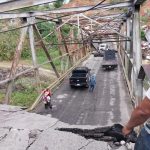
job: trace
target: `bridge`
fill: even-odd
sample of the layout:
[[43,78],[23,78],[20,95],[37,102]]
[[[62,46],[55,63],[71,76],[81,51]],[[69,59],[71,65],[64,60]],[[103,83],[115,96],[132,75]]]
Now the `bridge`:
[[[54,0],[21,0],[17,1],[13,0],[7,0],[3,2],[0,2],[0,20],[12,22],[14,20],[19,20],[21,23],[16,27],[10,28],[6,28],[0,31],[1,34],[5,34],[9,32],[18,31],[20,35],[16,47],[12,63],[8,75],[1,74],[0,86],[5,87],[5,93],[4,104],[11,104],[12,96],[19,79],[23,79],[28,76],[33,78],[35,80],[30,82],[30,86],[36,87],[37,96],[32,104],[27,110],[43,115],[51,114],[52,117],[58,119],[52,126],[52,127],[61,122],[73,125],[78,125],[103,126],[110,125],[114,123],[120,123],[124,124],[128,119],[133,106],[136,106],[142,99],[144,92],[149,86],[150,67],[148,63],[145,64],[142,60],[140,18],[140,7],[144,2],[144,0],[133,0],[115,3],[107,3],[103,0],[94,5],[83,6],[66,8],[64,7],[56,9],[41,11],[38,10],[18,12],[17,10],[35,6],[54,2]],[[97,83],[94,93],[89,93],[87,89],[70,89],[68,82],[69,75],[74,68],[81,65],[89,67],[96,75]],[[117,50],[117,54],[119,66],[117,70],[107,72],[102,70],[101,67],[102,57],[93,57],[92,51],[96,50],[100,43],[107,43]],[[49,88],[53,93],[53,110],[45,110],[43,105],[41,102],[42,90],[45,88]],[[20,65],[22,51],[27,38],[29,41],[32,59],[32,66]],[[54,27],[48,34],[43,36],[41,31],[37,25],[44,22],[53,23]],[[50,75],[47,81],[48,86],[43,86],[42,83],[41,75],[44,70],[42,70],[44,65],[48,65],[49,70],[48,74]],[[46,56],[45,62],[39,63],[37,56],[37,50],[39,46]],[[56,45],[59,47],[59,56],[55,57],[51,51],[51,47]],[[45,40],[53,34],[57,35],[58,41],[54,42]],[[69,27],[69,32],[68,37],[64,36],[63,29],[66,25]],[[57,67],[56,60],[60,61],[61,67]],[[48,80],[52,78],[54,80]]]

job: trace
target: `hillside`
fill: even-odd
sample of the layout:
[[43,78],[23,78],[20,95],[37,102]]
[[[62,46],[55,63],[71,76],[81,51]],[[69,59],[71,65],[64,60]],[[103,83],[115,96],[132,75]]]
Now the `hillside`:
[[141,7],[141,15],[145,25],[146,23],[149,27],[150,25],[150,0],[147,0]]
[[[98,0],[72,0],[68,3],[63,5],[63,8],[78,7],[85,6],[96,5],[100,3],[102,1]],[[85,13],[84,14],[88,16],[92,15],[96,13],[99,13],[100,16],[110,14],[110,11],[105,11],[105,9],[99,9],[98,11],[96,10],[89,11]],[[106,0],[106,1],[101,4],[109,3],[109,2],[113,0]]]

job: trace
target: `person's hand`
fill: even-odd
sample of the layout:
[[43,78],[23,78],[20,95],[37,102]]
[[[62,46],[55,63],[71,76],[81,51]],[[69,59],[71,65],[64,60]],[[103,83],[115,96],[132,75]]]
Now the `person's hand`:
[[126,126],[124,126],[122,130],[123,135],[125,136],[129,135],[132,131],[132,129],[130,129]]

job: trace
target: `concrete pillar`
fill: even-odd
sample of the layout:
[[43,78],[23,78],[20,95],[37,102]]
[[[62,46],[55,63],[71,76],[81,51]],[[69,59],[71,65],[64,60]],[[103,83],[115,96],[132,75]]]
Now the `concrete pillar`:
[[[127,36],[130,37],[131,27],[131,18],[127,18],[126,24],[127,28]],[[127,41],[127,43],[126,47],[127,53],[131,54],[130,53],[131,49],[130,45],[131,43],[130,42],[132,41]]]
[[142,62],[142,56],[141,45],[140,28],[140,6],[136,6],[135,9],[133,19],[133,61],[134,75],[133,73],[134,77],[134,91],[136,103],[137,105],[140,98],[141,100],[143,96],[141,94],[144,92],[140,91],[143,89],[143,85],[141,81],[138,80],[138,73],[139,73]]
[[27,19],[28,23],[30,24],[29,27],[29,38],[31,51],[32,57],[32,61],[33,65],[35,68],[35,77],[37,88],[38,93],[40,93],[41,89],[40,82],[39,71],[37,67],[38,66],[36,54],[35,46],[35,42],[33,29],[33,25],[31,25],[35,22],[35,18],[33,17],[31,17]]

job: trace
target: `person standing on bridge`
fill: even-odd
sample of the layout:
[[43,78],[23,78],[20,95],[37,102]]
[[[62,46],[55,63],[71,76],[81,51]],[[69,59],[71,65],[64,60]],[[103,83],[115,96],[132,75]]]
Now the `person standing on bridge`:
[[146,95],[145,97],[138,106],[134,109],[128,122],[123,128],[122,131],[125,136],[126,136],[132,131],[134,127],[144,124],[144,125],[141,130],[134,147],[134,150],[150,150],[150,87],[146,93]]
[[89,92],[93,92],[94,89],[96,84],[96,75],[94,74],[90,76],[89,83]]

